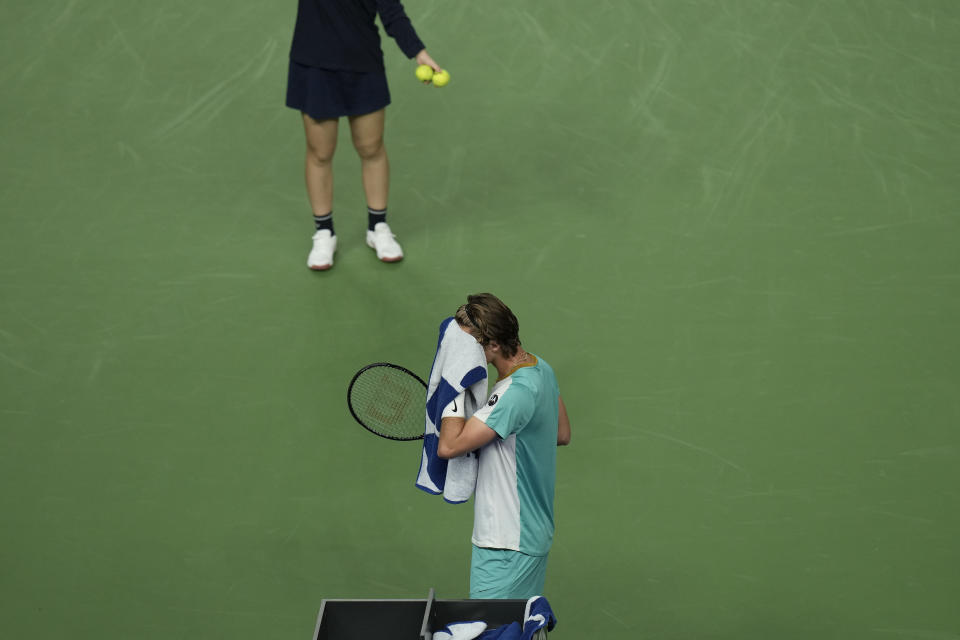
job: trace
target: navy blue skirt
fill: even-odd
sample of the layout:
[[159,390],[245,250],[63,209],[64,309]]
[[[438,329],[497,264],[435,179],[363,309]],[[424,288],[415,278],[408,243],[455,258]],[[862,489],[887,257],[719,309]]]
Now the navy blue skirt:
[[286,105],[309,115],[317,120],[372,113],[385,107],[391,102],[385,71],[367,72],[357,72],[325,69],[303,65],[291,60],[289,66]]

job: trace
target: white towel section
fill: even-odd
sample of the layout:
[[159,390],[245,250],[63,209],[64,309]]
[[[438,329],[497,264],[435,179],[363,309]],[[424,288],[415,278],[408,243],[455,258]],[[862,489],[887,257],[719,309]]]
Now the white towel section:
[[432,635],[433,640],[473,640],[479,636],[486,630],[487,626],[486,622],[477,621],[475,622],[464,622],[452,623],[446,626],[444,630],[434,632]]
[[437,452],[440,425],[444,409],[462,394],[464,418],[468,418],[487,400],[487,378],[486,361],[483,349],[471,335],[461,329],[453,317],[443,320],[440,326],[437,349],[428,383],[425,422],[425,434],[420,466],[416,486],[431,494],[443,494],[446,501],[453,503],[466,502],[474,492],[478,467],[477,457],[473,452],[448,461],[438,457]]
[[467,502],[475,491],[478,476],[479,464],[478,455],[474,452],[469,452],[458,457],[449,460],[446,480],[443,492],[444,499],[448,502],[456,504]]

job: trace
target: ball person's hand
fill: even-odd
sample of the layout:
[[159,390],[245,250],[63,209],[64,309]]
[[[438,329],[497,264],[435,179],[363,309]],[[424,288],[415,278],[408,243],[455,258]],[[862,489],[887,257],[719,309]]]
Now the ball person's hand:
[[416,55],[415,60],[418,65],[426,65],[432,68],[435,73],[441,71],[441,67],[437,64],[427,52],[425,48]]

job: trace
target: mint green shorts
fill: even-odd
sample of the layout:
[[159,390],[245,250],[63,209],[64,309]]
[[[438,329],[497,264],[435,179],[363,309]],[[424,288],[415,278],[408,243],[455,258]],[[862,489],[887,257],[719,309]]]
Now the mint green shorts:
[[470,598],[475,599],[525,599],[543,594],[548,556],[531,556],[512,550],[492,549],[473,546],[470,579]]

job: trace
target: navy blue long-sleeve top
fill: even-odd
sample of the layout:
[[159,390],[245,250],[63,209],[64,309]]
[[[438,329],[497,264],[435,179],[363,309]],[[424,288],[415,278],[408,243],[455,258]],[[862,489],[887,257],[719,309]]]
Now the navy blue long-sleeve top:
[[290,56],[292,60],[304,65],[328,69],[366,72],[384,70],[383,53],[380,47],[380,38],[375,19],[377,12],[388,35],[392,37],[406,56],[411,59],[425,47],[417,35],[399,0],[299,0],[297,16]]

